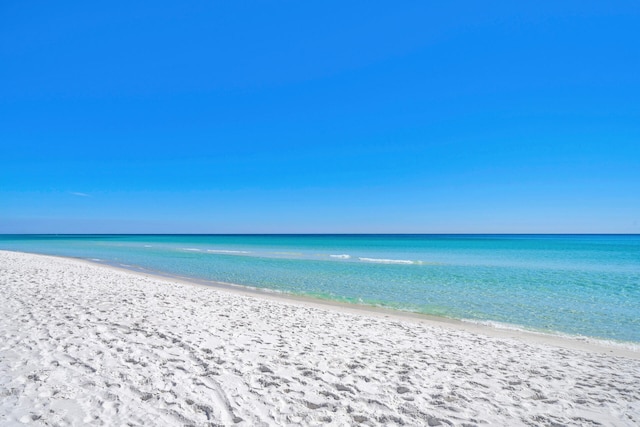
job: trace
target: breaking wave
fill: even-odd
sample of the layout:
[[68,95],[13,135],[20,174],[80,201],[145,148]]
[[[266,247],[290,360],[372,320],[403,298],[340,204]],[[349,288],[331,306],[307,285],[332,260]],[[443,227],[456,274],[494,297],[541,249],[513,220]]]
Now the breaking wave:
[[406,260],[388,259],[381,259],[373,258],[359,257],[360,261],[376,263],[393,264],[416,264],[421,262],[419,261]]

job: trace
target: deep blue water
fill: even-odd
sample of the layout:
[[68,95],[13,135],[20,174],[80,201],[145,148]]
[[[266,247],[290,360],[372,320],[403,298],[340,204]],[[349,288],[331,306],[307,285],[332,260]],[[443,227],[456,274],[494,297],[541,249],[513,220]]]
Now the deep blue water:
[[501,323],[536,330],[640,343],[640,235],[96,235],[68,236],[4,235],[0,237],[0,249],[97,259],[108,263],[139,267],[193,278],[226,282],[333,300],[381,306],[454,318]]

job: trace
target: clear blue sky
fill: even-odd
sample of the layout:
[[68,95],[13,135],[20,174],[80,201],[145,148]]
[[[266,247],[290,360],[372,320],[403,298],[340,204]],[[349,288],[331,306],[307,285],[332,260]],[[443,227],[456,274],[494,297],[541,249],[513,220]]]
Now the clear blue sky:
[[65,2],[4,0],[0,5],[0,233],[88,233],[455,232],[595,232],[640,233],[640,5],[638,1],[432,2],[229,1]]

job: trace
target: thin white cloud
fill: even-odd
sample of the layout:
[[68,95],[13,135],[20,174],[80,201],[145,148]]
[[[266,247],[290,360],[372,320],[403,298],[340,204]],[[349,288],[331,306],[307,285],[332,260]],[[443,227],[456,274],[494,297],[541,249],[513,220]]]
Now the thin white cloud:
[[68,192],[72,195],[80,197],[91,197],[90,195],[85,193],[79,192]]

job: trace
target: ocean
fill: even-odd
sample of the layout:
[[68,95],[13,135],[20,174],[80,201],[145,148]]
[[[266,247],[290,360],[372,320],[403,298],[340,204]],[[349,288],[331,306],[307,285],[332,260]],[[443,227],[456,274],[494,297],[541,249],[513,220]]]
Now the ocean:
[[208,281],[217,281],[328,300],[383,307],[511,328],[640,344],[640,235],[1,235],[0,249],[83,258],[116,266]]

